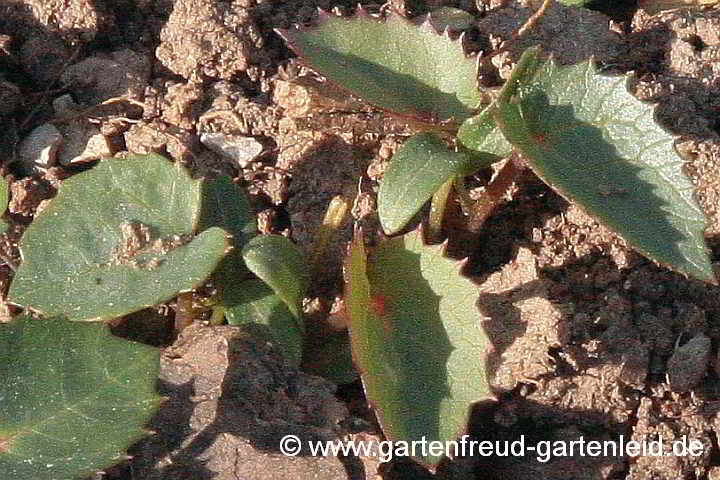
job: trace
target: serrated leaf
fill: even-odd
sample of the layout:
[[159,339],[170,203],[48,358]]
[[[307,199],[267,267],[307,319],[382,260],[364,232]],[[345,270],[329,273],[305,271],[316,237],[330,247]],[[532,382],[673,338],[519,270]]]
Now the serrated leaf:
[[602,76],[589,61],[574,66],[558,67],[552,60],[538,66],[533,77],[520,85],[512,101],[500,103],[495,117],[507,139],[527,157],[533,169],[541,178],[566,197],[575,202],[650,258],[681,273],[714,282],[714,277],[704,242],[705,216],[693,197],[693,186],[683,172],[683,160],[673,148],[674,138],[654,121],[654,106],[637,101],[627,90],[627,78]]
[[378,21],[359,9],[358,15],[350,19],[327,15],[323,12],[317,27],[307,29],[296,28],[278,32],[303,61],[333,82],[372,104],[386,110],[427,121],[432,119],[442,121],[454,118],[457,122],[468,118],[484,99],[476,86],[476,65],[474,59],[466,57],[460,41],[452,41],[447,35],[439,35],[428,21],[419,27],[392,12],[385,21]]
[[442,139],[431,133],[420,133],[407,140],[396,152],[382,179],[378,193],[378,212],[381,224],[386,234],[393,234],[402,229],[444,183],[457,176],[468,174],[490,164],[495,158],[490,156],[484,157],[451,151]]
[[228,323],[232,325],[255,324],[267,328],[264,332],[278,347],[288,361],[298,367],[302,358],[303,334],[294,316],[290,311],[286,303],[268,286],[261,280],[242,281],[225,288],[223,302],[226,306],[225,312]]
[[310,279],[309,268],[304,255],[300,248],[287,238],[279,235],[260,235],[247,242],[242,251],[242,255],[249,270],[266,283],[286,304],[296,319],[300,319],[302,315],[302,300],[309,285]]
[[200,182],[190,178],[187,172],[157,155],[102,160],[94,169],[73,176],[65,181],[50,205],[37,216],[26,231],[20,243],[23,262],[16,273],[9,292],[10,301],[52,315],[64,315],[73,320],[101,320],[126,314],[168,300],[180,292],[190,290],[205,280],[219,264],[227,247],[224,230],[212,228],[192,237],[200,208]]
[[[460,276],[458,263],[444,257],[441,248],[425,246],[420,232],[413,232],[379,244],[367,265],[361,238],[357,235],[351,246],[346,265],[346,304],[351,320],[350,332],[354,359],[361,374],[367,395],[375,410],[386,437],[394,441],[453,441],[466,426],[471,404],[491,396],[484,368],[489,341],[480,324],[476,306],[479,291],[469,280]],[[441,458],[429,453],[418,460],[435,465]]]
[[105,324],[77,323],[58,318],[40,321],[21,316],[10,323],[0,325],[0,470],[6,479],[51,480],[81,478],[121,460],[127,447],[146,434],[143,427],[161,401],[154,388],[159,368],[159,349],[113,337]]

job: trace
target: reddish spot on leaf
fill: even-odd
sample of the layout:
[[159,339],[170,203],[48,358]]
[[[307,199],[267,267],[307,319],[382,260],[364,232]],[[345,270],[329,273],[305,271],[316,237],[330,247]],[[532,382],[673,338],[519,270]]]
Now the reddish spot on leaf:
[[11,437],[0,437],[0,452],[5,453],[9,452],[10,448],[11,441]]
[[546,137],[544,134],[536,133],[535,133],[531,135],[533,139],[536,143],[542,144],[546,143],[547,138]]
[[387,312],[387,301],[385,296],[381,295],[375,295],[371,297],[371,307],[374,314],[378,317],[384,317]]
[[382,295],[373,295],[371,298],[370,306],[374,315],[378,318],[383,322],[383,327],[387,335],[391,334],[393,329],[392,324],[392,319],[389,315],[388,302],[386,297]]

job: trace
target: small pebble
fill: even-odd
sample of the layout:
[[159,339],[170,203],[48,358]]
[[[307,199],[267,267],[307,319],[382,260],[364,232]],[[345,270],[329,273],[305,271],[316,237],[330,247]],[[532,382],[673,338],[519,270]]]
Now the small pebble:
[[247,167],[256,157],[262,153],[263,147],[261,143],[251,137],[238,136],[219,133],[203,133],[200,137],[201,143],[209,149],[225,158],[229,159],[235,162],[242,168]]

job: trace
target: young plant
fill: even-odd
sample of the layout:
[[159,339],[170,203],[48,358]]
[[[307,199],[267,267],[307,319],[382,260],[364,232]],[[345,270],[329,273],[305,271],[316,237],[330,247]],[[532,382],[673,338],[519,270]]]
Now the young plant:
[[[715,283],[704,241],[705,216],[693,198],[692,185],[682,171],[683,162],[673,148],[674,138],[653,121],[654,107],[639,101],[627,92],[627,78],[601,76],[591,61],[559,68],[553,60],[541,60],[539,48],[527,50],[500,92],[481,92],[476,85],[476,58],[464,54],[461,40],[437,32],[430,17],[419,27],[394,12],[381,21],[360,8],[352,19],[321,13],[316,26],[278,31],[305,64],[356,96],[421,129],[397,150],[379,186],[378,205],[381,226],[387,235],[398,234],[431,197],[430,233],[440,232],[442,212],[451,187],[455,186],[468,214],[482,220],[517,172],[515,156],[521,155],[538,176],[560,194],[578,205],[651,259],[685,275]],[[485,377],[485,350],[489,340],[478,324],[474,306],[477,296],[471,284],[446,266],[448,262],[434,248],[425,246],[419,233],[415,232],[381,243],[368,259],[358,236],[350,247],[346,267],[346,298],[354,358],[385,434],[390,440],[450,440],[461,434],[471,403],[491,396]],[[487,187],[484,199],[474,205],[463,193],[462,178],[507,156],[511,158]],[[417,459],[435,465],[440,457],[422,454]]]
[[280,236],[257,236],[254,217],[245,194],[226,177],[208,181],[193,180],[184,169],[155,154],[103,160],[97,166],[65,181],[48,207],[37,215],[19,243],[23,259],[10,287],[9,301],[34,311],[41,320],[22,316],[0,327],[0,351],[4,354],[0,372],[0,448],[0,470],[16,478],[54,479],[83,477],[123,458],[125,449],[145,433],[142,428],[160,402],[154,391],[159,365],[159,350],[112,336],[105,324],[91,322],[113,318],[161,303],[195,288],[211,277],[217,291],[213,307],[232,324],[255,323],[253,331],[277,343],[292,364],[300,364],[304,329],[300,312],[309,270],[296,246]]

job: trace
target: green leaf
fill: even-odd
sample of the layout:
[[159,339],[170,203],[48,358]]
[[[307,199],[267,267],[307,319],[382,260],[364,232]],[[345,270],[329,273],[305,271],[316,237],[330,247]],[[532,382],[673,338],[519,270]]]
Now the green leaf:
[[[419,231],[393,238],[378,246],[367,265],[361,238],[358,234],[351,246],[346,265],[346,304],[350,317],[350,332],[354,358],[362,377],[368,399],[374,407],[386,437],[393,441],[448,441],[457,438],[466,426],[471,404],[491,396],[485,372],[486,350],[490,343],[480,325],[476,306],[478,290],[467,278],[460,277],[458,263],[443,257],[441,248],[425,246]],[[441,458],[428,453],[419,460],[435,465]]]
[[512,152],[512,146],[505,138],[502,132],[497,126],[492,114],[494,107],[491,105],[487,107],[478,115],[468,119],[460,126],[457,136],[458,141],[465,147],[486,159],[486,163],[492,163],[510,155]]
[[540,47],[532,47],[525,50],[511,73],[511,77],[506,82],[498,94],[497,98],[492,104],[487,106],[480,114],[466,120],[459,128],[457,136],[458,141],[465,147],[482,155],[489,157],[487,161],[496,161],[508,156],[512,153],[513,146],[510,144],[497,124],[493,116],[496,109],[496,104],[504,104],[515,94],[519,86],[525,84],[533,75],[538,67]]
[[269,287],[262,280],[249,280],[226,287],[223,302],[226,306],[225,314],[229,324],[234,325],[255,324],[266,328],[261,332],[277,345],[287,360],[295,366],[299,365],[302,357],[303,333],[286,303]]
[[500,102],[495,118],[507,139],[527,157],[534,171],[546,182],[567,198],[575,202],[650,258],[681,273],[714,282],[714,277],[704,242],[705,216],[693,197],[693,186],[683,172],[683,161],[673,148],[674,138],[654,122],[654,106],[638,101],[627,90],[627,78],[598,75],[590,61],[567,67],[559,67],[551,60],[537,68],[533,77],[521,83],[511,102]]
[[10,196],[10,188],[9,183],[6,178],[0,176],[0,214],[4,213],[8,207]]
[[157,155],[102,160],[94,169],[73,176],[65,181],[50,205],[37,216],[26,231],[20,243],[23,262],[16,273],[9,292],[10,301],[53,315],[65,315],[72,320],[101,320],[126,314],[168,300],[180,292],[192,290],[209,276],[224,256],[227,245],[224,230],[211,228],[193,237],[193,232],[200,209],[200,182],[191,179],[187,172]]
[[309,267],[306,261],[306,257],[297,245],[285,237],[278,235],[260,235],[247,242],[242,251],[242,255],[249,270],[266,283],[286,304],[296,319],[300,319],[302,315],[302,300],[309,286],[310,280]]
[[105,324],[89,324],[72,322],[59,318],[40,321],[21,316],[10,323],[0,325],[0,440],[0,470],[6,479],[51,480],[81,478],[123,459],[126,448],[146,434],[143,427],[161,401],[154,388],[159,370],[159,349],[113,337]]
[[[7,209],[9,204],[10,194],[10,188],[9,183],[6,178],[0,176],[0,216],[4,214]],[[5,233],[9,227],[9,224],[3,220],[0,220],[0,234]]]
[[430,133],[420,133],[410,138],[398,149],[382,179],[378,194],[378,213],[383,230],[389,235],[400,231],[443,184],[456,176],[468,174],[490,164],[494,157],[483,157],[451,151],[442,139]]
[[242,247],[253,237],[257,235],[257,222],[248,198],[242,189],[233,183],[229,177],[222,176],[213,180],[203,182],[201,192],[202,204],[198,228],[199,232],[212,227],[219,227],[232,235],[231,243],[233,248],[223,259],[213,275],[213,279],[218,291],[217,296],[220,304],[225,303],[223,299],[225,287],[236,283],[241,279],[250,276],[242,257]]
[[203,183],[201,192],[202,198],[202,206],[197,230],[202,231],[214,226],[219,227],[231,234],[233,238],[232,242],[234,247],[239,250],[253,237],[257,235],[257,222],[248,198],[242,189],[233,183],[229,176],[222,176]]
[[589,4],[594,0],[558,0],[560,4],[561,3],[568,6],[584,6]]
[[355,17],[348,19],[322,13],[318,26],[309,29],[297,28],[278,32],[303,61],[333,82],[377,107],[421,120],[443,121],[453,118],[458,122],[468,118],[484,99],[476,85],[476,60],[465,56],[460,40],[452,41],[447,35],[439,35],[428,21],[419,27],[393,12],[384,22],[373,18],[360,8]]

